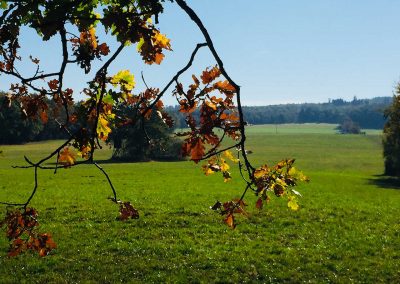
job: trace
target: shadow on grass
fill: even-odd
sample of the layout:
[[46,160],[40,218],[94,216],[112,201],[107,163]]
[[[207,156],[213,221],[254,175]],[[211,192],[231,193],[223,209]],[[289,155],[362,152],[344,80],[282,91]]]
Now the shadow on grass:
[[369,183],[380,187],[382,188],[391,189],[396,189],[400,190],[400,178],[387,176],[383,175],[374,175],[374,178],[370,179],[369,178]]
[[119,164],[120,163],[144,163],[153,161],[158,162],[180,162],[187,161],[187,159],[181,158],[168,158],[148,159],[136,159],[138,160],[132,159],[117,159],[112,158],[108,159],[98,160],[94,159],[96,163],[102,164],[113,163]]
[[[145,163],[153,161],[158,162],[166,162],[164,163],[173,162],[182,162],[189,161],[186,159],[159,159],[139,160],[130,160],[110,159],[94,159],[94,162],[98,163],[99,165],[106,164],[113,164],[132,163]],[[52,165],[53,166],[57,164],[54,162],[45,163],[48,165]],[[81,164],[90,164],[92,163],[88,161],[86,162],[81,161],[84,162]],[[79,163],[81,162],[80,160]]]

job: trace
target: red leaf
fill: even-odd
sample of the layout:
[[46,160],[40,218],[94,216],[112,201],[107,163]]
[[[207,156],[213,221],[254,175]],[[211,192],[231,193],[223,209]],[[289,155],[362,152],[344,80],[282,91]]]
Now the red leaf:
[[55,79],[54,79],[48,82],[49,89],[50,88],[52,90],[57,90],[59,81]]
[[46,112],[44,111],[43,110],[40,114],[40,117],[43,123],[46,124],[48,121],[48,116]]
[[260,210],[263,208],[263,202],[262,198],[258,198],[257,202],[256,203],[256,208]]
[[139,214],[138,210],[133,207],[130,202],[121,202],[120,205],[120,216],[117,218],[122,221],[127,220],[130,218],[133,219],[137,219],[139,218]]

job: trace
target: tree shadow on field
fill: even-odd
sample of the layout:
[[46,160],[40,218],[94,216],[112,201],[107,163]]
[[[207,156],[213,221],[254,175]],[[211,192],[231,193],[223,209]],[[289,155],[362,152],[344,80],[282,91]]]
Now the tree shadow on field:
[[386,189],[395,189],[400,190],[400,178],[382,175],[374,175],[374,178],[368,179],[369,183]]
[[136,159],[128,160],[115,159],[109,158],[111,159],[94,159],[95,162],[101,165],[102,164],[110,164],[135,163],[139,163],[156,162],[164,162],[168,163],[169,162],[180,162],[189,161],[186,159],[152,159],[134,160]]

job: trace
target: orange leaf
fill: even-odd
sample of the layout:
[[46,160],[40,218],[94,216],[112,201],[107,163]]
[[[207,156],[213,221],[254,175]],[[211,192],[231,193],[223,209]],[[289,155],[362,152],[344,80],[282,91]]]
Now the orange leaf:
[[154,60],[155,63],[159,65],[160,65],[165,56],[164,54],[160,53],[156,53]]
[[65,147],[64,149],[60,151],[59,156],[58,162],[66,167],[68,167],[74,164],[76,159],[75,160],[75,155],[74,153],[69,151],[69,147]]
[[234,215],[231,213],[229,213],[224,220],[224,221],[230,228],[234,229],[236,226],[234,218]]
[[192,104],[188,104],[186,100],[182,100],[178,103],[180,103],[180,109],[179,111],[183,113],[189,113],[189,114],[194,112],[195,111],[197,106],[197,102],[195,102],[191,105]]
[[43,123],[46,124],[48,121],[48,116],[46,112],[44,111],[43,110],[40,114],[40,117]]
[[158,110],[159,110],[163,109],[164,105],[162,101],[160,100],[159,99],[155,105]]
[[208,67],[205,71],[204,70],[201,76],[202,82],[203,84],[207,84],[211,82],[217,78],[217,77],[221,75],[221,73],[218,67],[216,66],[209,70],[208,71]]
[[192,148],[191,149],[191,159],[196,162],[202,158],[204,154],[205,147],[204,147],[203,143],[199,137],[196,142]]
[[205,101],[205,104],[210,108],[214,110],[217,110],[217,108],[216,104],[212,103],[214,102],[209,101]]

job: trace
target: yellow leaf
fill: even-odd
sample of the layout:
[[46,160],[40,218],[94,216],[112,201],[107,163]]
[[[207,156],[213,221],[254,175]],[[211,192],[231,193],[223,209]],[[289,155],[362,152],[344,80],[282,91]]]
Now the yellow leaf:
[[221,157],[221,162],[220,167],[222,172],[225,172],[229,170],[230,168],[229,164],[227,164],[225,160],[222,158]]
[[299,205],[298,205],[296,200],[294,196],[289,196],[288,199],[288,204],[287,204],[289,208],[295,211],[297,211],[299,209]]
[[254,178],[259,179],[263,177],[269,173],[269,170],[267,165],[265,165],[259,168],[254,171]]
[[93,49],[96,49],[97,47],[96,31],[95,28],[93,28],[93,27],[89,29],[90,39]]
[[170,39],[168,39],[165,35],[158,32],[153,36],[154,45],[157,45],[162,48],[170,50],[171,48],[170,43]]
[[58,162],[63,165],[68,167],[74,164],[76,159],[75,158],[75,154],[72,152],[70,152],[69,147],[66,147],[62,149],[59,154]]
[[108,137],[112,130],[111,129],[109,126],[109,120],[108,122],[107,117],[105,114],[101,113],[99,116],[97,127],[97,133],[100,139],[104,141],[106,141]]
[[203,170],[206,176],[210,175],[215,173],[211,168],[206,165],[204,167],[203,165]]
[[236,163],[240,160],[236,158],[235,159],[231,151],[227,150],[223,152],[224,156],[228,159]]
[[118,84],[123,88],[128,91],[130,91],[134,88],[135,84],[134,75],[129,72],[131,71],[127,70],[122,70],[120,71],[112,77],[111,82],[115,88]]

